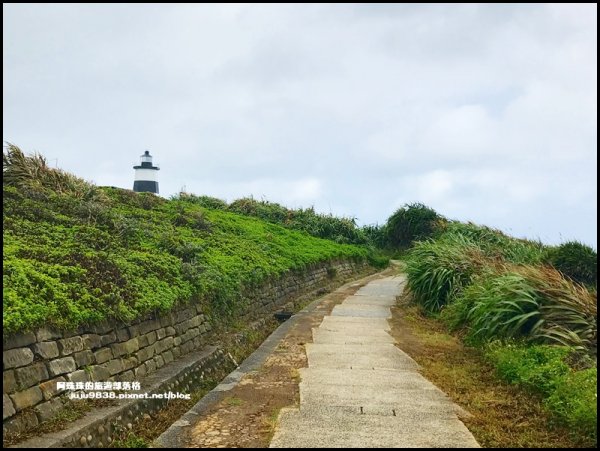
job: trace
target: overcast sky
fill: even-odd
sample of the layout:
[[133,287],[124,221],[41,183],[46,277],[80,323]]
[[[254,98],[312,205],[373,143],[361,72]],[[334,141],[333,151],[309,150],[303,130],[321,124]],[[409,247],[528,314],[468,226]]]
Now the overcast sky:
[[159,166],[160,194],[167,197],[182,190],[231,200],[250,195],[294,207],[314,205],[316,211],[356,217],[359,224],[383,223],[394,210],[409,202],[423,202],[449,218],[488,224],[515,236],[534,238],[553,244],[576,238],[597,248],[597,5],[258,5],[3,5],[4,140],[46,156],[50,163],[96,183],[131,188],[138,157],[148,148]]

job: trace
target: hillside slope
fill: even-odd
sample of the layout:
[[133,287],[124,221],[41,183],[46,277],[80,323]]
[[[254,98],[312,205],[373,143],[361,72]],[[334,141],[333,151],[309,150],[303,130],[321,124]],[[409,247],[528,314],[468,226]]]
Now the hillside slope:
[[[69,328],[108,318],[129,320],[152,310],[166,310],[181,302],[203,302],[210,311],[221,314],[234,313],[242,291],[290,270],[304,268],[312,264],[338,258],[365,259],[369,253],[365,247],[343,244],[315,237],[255,218],[204,207],[194,202],[193,197],[168,200],[149,194],[114,188],[101,188],[90,185],[69,174],[44,167],[42,174],[17,176],[5,162],[3,193],[3,323],[5,335],[27,330],[46,324]],[[65,181],[48,183],[49,176]]]

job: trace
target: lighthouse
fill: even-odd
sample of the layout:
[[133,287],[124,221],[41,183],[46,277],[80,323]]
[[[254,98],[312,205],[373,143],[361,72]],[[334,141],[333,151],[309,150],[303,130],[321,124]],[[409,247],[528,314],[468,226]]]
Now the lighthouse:
[[140,156],[141,161],[141,165],[132,167],[135,169],[135,177],[133,189],[136,192],[149,192],[157,194],[159,193],[158,184],[158,178],[157,176],[159,168],[158,166],[153,166],[152,161],[152,157],[147,149],[144,154]]

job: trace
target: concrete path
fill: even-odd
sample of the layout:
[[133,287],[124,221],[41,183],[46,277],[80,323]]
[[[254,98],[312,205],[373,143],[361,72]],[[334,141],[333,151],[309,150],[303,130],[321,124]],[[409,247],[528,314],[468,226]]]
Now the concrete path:
[[457,407],[442,392],[419,373],[417,363],[395,346],[393,338],[386,332],[390,330],[387,319],[391,317],[390,308],[402,290],[403,277],[387,277],[370,282],[333,309],[330,316],[326,316],[319,327],[313,329],[313,343],[306,344],[308,367],[300,370],[300,408],[285,408],[280,413],[276,430],[270,448],[311,447],[479,447],[478,443],[456,415]]

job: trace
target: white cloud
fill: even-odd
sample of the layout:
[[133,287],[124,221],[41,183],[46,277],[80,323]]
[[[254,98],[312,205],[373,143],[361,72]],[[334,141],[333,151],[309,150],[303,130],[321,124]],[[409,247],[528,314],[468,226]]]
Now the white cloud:
[[293,206],[314,204],[321,211],[357,217],[361,223],[382,222],[404,202],[422,201],[456,219],[470,219],[556,242],[569,235],[596,245],[597,179],[597,5],[165,5],[4,5],[4,139],[58,160],[59,166],[99,183],[131,187],[133,177],[132,165],[147,147],[161,166],[160,178],[161,194],[169,196],[185,185],[188,190],[230,199],[250,194]]
[[432,117],[430,126],[424,133],[421,142],[422,148],[430,155],[438,155],[448,158],[481,158],[494,151],[494,144],[497,140],[497,126],[489,116],[485,108],[480,105],[462,105],[440,113],[437,117]]

